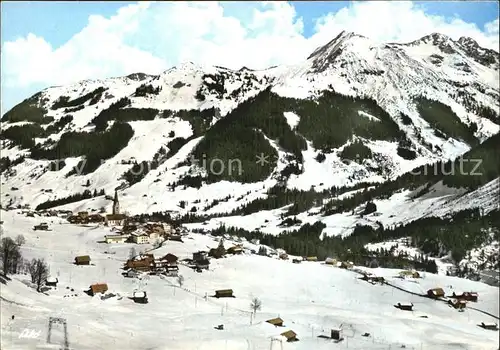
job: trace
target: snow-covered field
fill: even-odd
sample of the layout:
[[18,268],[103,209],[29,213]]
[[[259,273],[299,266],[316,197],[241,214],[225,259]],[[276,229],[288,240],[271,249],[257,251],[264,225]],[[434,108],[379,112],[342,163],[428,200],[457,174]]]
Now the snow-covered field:
[[[41,218],[28,218],[14,211],[1,211],[2,237],[14,237],[22,233],[27,241],[22,250],[24,258],[45,258],[50,265],[51,275],[59,279],[59,287],[44,294],[38,293],[24,283],[30,277],[26,275],[15,275],[5,284],[1,284],[1,318],[2,350],[48,349],[46,342],[49,317],[64,317],[67,321],[70,348],[75,350],[98,349],[144,350],[237,349],[378,349],[401,348],[403,344],[408,349],[493,349],[499,348],[498,331],[484,330],[476,325],[482,322],[498,322],[499,289],[477,282],[426,273],[422,279],[402,280],[395,278],[399,270],[376,269],[370,271],[383,276],[393,285],[418,294],[436,286],[455,291],[475,291],[479,293],[479,302],[469,304],[465,312],[459,312],[444,303],[413,295],[387,285],[375,285],[359,280],[357,272],[340,269],[317,262],[304,262],[300,264],[254,255],[250,253],[211,261],[209,272],[197,273],[181,264],[180,272],[185,278],[183,288],[178,287],[176,278],[149,276],[140,280],[121,277],[121,268],[133,246],[138,250],[152,248],[148,245],[98,243],[110,228],[92,226],[86,227],[71,225],[61,219]],[[181,259],[191,257],[193,252],[218,246],[218,242],[211,236],[190,233],[184,243],[169,241],[153,252],[157,258],[171,252]],[[91,283],[104,282],[117,297],[104,300],[82,293]],[[330,329],[342,325],[345,340],[338,343],[317,336],[330,334]],[[300,341],[293,343],[271,341],[286,330],[295,330]],[[136,304],[128,298],[138,289],[147,291],[149,304]],[[235,298],[217,299],[210,297],[216,289],[234,289]],[[74,257],[83,254],[91,255],[91,266],[76,266],[72,264]],[[262,308],[251,320],[250,303],[253,296],[262,300]],[[48,221],[53,230],[48,232],[32,231],[32,226],[42,221]],[[392,305],[409,301],[414,304],[414,312],[398,310]],[[54,324],[52,341],[62,345],[61,327]],[[284,327],[274,327],[264,321],[279,316],[284,320]],[[20,336],[27,329],[37,336],[31,338]],[[259,249],[255,245],[245,242],[244,248]],[[213,328],[220,324],[225,325],[222,331]],[[486,315],[482,311],[493,314],[496,318]],[[231,244],[226,239],[226,248]]]

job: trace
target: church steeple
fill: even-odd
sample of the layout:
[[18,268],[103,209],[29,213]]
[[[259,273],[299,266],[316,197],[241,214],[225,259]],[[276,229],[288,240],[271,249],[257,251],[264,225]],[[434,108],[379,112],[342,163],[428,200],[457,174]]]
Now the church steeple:
[[114,215],[119,214],[120,212],[120,207],[118,197],[117,190],[115,190],[115,194],[113,202],[112,213]]

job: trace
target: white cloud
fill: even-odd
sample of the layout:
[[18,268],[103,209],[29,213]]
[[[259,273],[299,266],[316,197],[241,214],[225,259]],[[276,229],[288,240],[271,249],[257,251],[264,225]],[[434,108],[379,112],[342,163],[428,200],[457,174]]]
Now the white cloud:
[[411,41],[433,32],[439,32],[457,39],[461,36],[470,36],[483,46],[498,49],[498,19],[481,29],[458,18],[448,18],[428,15],[423,8],[410,2],[357,2],[334,13],[327,14],[316,21],[315,34],[307,38],[303,34],[304,24],[292,4],[284,2],[239,3],[192,2],[142,3],[122,7],[114,16],[107,18],[98,15],[90,16],[87,26],[60,47],[54,48],[45,39],[34,34],[3,44],[2,53],[3,76],[2,85],[4,89],[12,89],[38,83],[49,85],[66,83],[82,79],[124,75],[134,72],[156,73],[182,61],[190,60],[198,63],[213,64],[236,68],[243,66],[262,68],[275,64],[291,64],[305,58],[317,47],[329,41],[342,30],[353,31],[379,41]]

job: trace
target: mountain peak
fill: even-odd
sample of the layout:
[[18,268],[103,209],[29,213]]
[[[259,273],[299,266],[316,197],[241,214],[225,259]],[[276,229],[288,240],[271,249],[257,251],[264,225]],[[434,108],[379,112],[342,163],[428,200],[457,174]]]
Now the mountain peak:
[[330,64],[334,62],[337,57],[342,53],[344,49],[353,39],[360,38],[367,39],[363,36],[352,32],[346,31],[342,31],[332,40],[325,45],[318,48],[306,59],[313,61],[312,66],[315,72],[319,72],[324,71]]
[[324,56],[325,53],[329,51],[330,54],[337,50],[342,44],[348,41],[352,38],[358,37],[361,38],[365,38],[364,36],[357,34],[353,32],[348,31],[344,31],[340,32],[337,36],[325,45],[317,48],[313,52],[308,58],[309,59],[317,57]]

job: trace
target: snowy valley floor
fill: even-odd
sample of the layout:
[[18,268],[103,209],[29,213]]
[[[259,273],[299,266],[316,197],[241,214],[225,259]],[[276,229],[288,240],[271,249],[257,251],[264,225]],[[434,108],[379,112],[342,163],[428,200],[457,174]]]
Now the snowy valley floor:
[[[122,277],[121,268],[127,259],[131,246],[139,250],[152,248],[148,245],[99,243],[110,228],[91,226],[87,227],[71,225],[60,219],[25,217],[13,211],[1,211],[2,237],[14,237],[22,233],[27,241],[22,250],[24,258],[43,258],[48,261],[52,276],[59,278],[58,288],[44,293],[38,293],[27,285],[28,275],[9,276],[13,279],[1,285],[1,350],[58,349],[63,341],[60,326],[54,325],[51,340],[59,346],[46,344],[49,317],[61,317],[67,319],[70,350],[101,350],[190,350],[333,349],[396,349],[405,345],[407,349],[499,349],[498,331],[484,330],[476,325],[482,322],[498,323],[498,319],[469,308],[461,313],[442,302],[420,297],[387,285],[373,285],[361,280],[356,272],[333,267],[317,262],[304,262],[300,264],[249,254],[211,260],[209,271],[198,273],[181,264],[179,273],[185,277],[183,288],[178,287],[176,278],[148,276],[141,280]],[[394,278],[399,270],[375,269],[373,273],[385,277],[391,284],[408,291],[422,293],[431,288],[442,287],[448,292],[477,291],[480,301],[467,305],[499,317],[499,288],[458,278],[427,274],[413,281]],[[157,258],[171,252],[181,259],[192,257],[193,252],[218,246],[210,235],[189,234],[184,243],[167,241],[163,247],[152,251]],[[119,296],[104,300],[97,296],[91,297],[82,292],[96,282],[107,283],[111,292]],[[330,334],[330,329],[343,324],[344,341],[337,343],[317,336]],[[288,330],[296,331],[299,341],[294,343],[271,342],[273,338]],[[148,292],[149,304],[137,304],[128,298],[138,289]],[[216,289],[234,289],[235,298],[216,299],[210,297]],[[262,308],[252,321],[249,306],[253,296],[262,300]],[[75,256],[86,254],[91,256],[91,266],[76,266],[72,264]],[[392,306],[400,302],[413,302],[414,312],[401,311]],[[46,232],[33,231],[32,226],[46,220],[53,230]],[[284,320],[285,327],[274,327],[264,321],[279,316]],[[20,337],[25,328],[39,333],[34,338]],[[250,250],[259,248],[249,243],[244,243]],[[220,324],[225,325],[222,331],[213,328]]]

